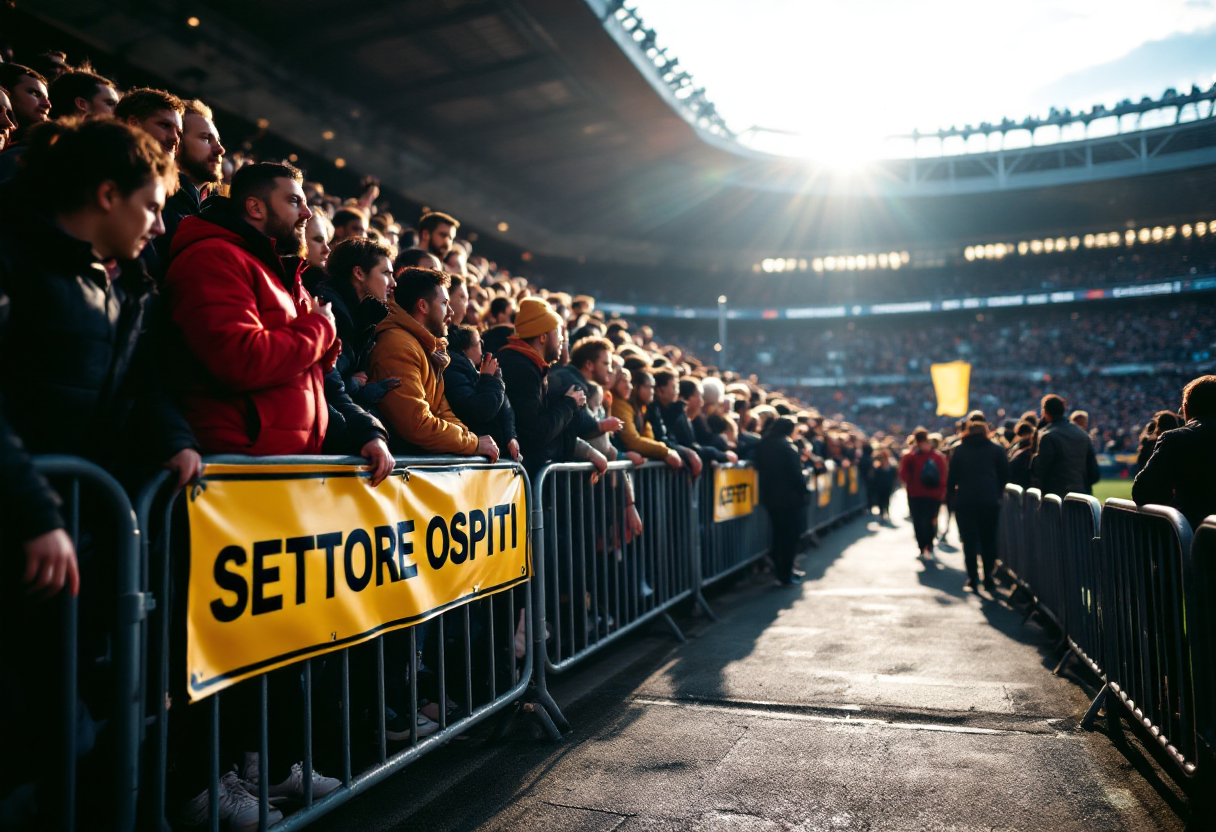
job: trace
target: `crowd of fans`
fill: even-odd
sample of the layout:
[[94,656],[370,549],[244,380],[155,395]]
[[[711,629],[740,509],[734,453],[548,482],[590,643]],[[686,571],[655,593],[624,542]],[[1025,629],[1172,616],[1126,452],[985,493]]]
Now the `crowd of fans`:
[[[6,510],[4,547],[23,556],[1,558],[6,667],[25,668],[0,680],[6,711],[22,714],[55,697],[56,612],[42,600],[67,592],[92,602],[103,597],[110,564],[91,534],[74,543],[62,499],[33,465],[37,454],[72,454],[97,462],[133,490],[163,466],[181,487],[200,475],[205,454],[364,456],[373,488],[391,472],[394,453],[515,459],[533,473],[552,461],[588,461],[601,477],[612,459],[655,460],[695,478],[707,462],[730,462],[752,454],[766,425],[780,414],[798,422],[801,459],[820,470],[856,463],[869,447],[861,433],[713,367],[596,308],[593,297],[546,292],[476,253],[451,215],[430,211],[413,226],[378,209],[375,181],[356,199],[336,199],[284,160],[231,162],[208,105],[151,88],[124,90],[93,71],[44,54],[42,71],[20,64],[0,63],[0,491]],[[258,825],[257,688],[239,684],[224,694],[223,765],[217,805],[227,829],[248,829]],[[170,797],[174,817],[190,828],[210,818],[207,761],[209,711],[185,704],[184,671],[171,674]],[[340,785],[314,768],[308,785],[294,731],[284,727],[295,670],[270,673],[270,822],[283,819],[277,802],[325,797]],[[389,693],[383,716],[388,741],[437,732],[440,706],[431,699],[411,714],[398,695],[408,652],[393,634],[384,638]],[[27,759],[5,759],[4,817],[29,820],[38,798],[20,785],[44,773],[50,751],[30,720],[12,728],[17,745],[34,749]],[[104,639],[106,605],[82,604],[82,627]],[[644,526],[627,477],[623,521],[635,533]],[[432,638],[418,628],[425,656]]]
[[[707,464],[755,458],[764,478],[861,466],[868,483],[890,494],[904,429],[865,408],[855,390],[837,392],[820,409],[713,366],[596,306],[595,298],[541,289],[477,253],[455,217],[431,210],[413,224],[380,208],[374,179],[353,199],[338,199],[284,160],[230,159],[208,105],[153,88],[122,90],[103,76],[52,53],[36,57],[40,67],[0,63],[0,496],[6,508],[2,546],[23,556],[0,558],[5,667],[26,670],[0,679],[5,712],[28,714],[38,701],[53,701],[56,627],[47,599],[62,592],[101,598],[109,573],[102,547],[85,534],[79,548],[68,534],[68,510],[32,462],[35,454],[71,454],[93,460],[134,490],[157,468],[167,468],[182,487],[202,473],[204,456],[338,454],[365,457],[373,488],[391,472],[394,454],[511,458],[534,474],[551,461],[586,461],[603,477],[611,460],[656,461],[696,478]],[[1068,364],[1119,351],[1179,361],[1180,351],[1209,348],[1210,312],[1194,307],[1183,321],[1167,312],[1147,321],[1126,317],[1084,335],[1066,314],[1023,328],[879,332],[872,328],[818,332],[810,356],[829,372],[907,372],[938,356],[933,350],[1017,351],[1046,360],[1072,349]],[[225,694],[225,709],[245,716],[223,722],[219,811],[230,830],[257,827],[256,694],[240,684]],[[208,821],[208,714],[174,687],[170,787],[174,816],[187,828]],[[290,730],[281,730],[280,692],[298,684],[290,668],[271,673],[271,795],[276,801],[323,797],[341,784],[313,768],[309,786]],[[408,650],[386,635],[385,732],[393,742],[439,731],[439,703],[428,701],[410,717],[399,698]],[[5,757],[0,800],[11,818],[37,797],[12,786],[42,772],[47,752],[34,719],[11,728],[26,757]],[[774,559],[778,579],[793,583],[792,552],[799,530],[783,526]],[[649,519],[638,512],[627,475],[622,522],[636,534]],[[800,352],[796,339],[764,345],[783,367]],[[1001,393],[1010,406],[1038,393],[1011,382]],[[104,616],[86,604],[83,624],[104,632]],[[1149,394],[1126,405],[1148,413],[1159,407]],[[267,810],[272,825],[284,817],[276,804]]]
[[610,294],[603,301],[713,308],[719,295],[726,295],[732,306],[778,308],[966,298],[1141,284],[1216,274],[1216,232],[1205,231],[1204,236],[1179,234],[1159,242],[1121,244],[1107,248],[1088,248],[967,261],[960,249],[942,265],[919,265],[915,260],[897,270],[884,269],[820,272],[804,269],[772,273],[747,270],[660,280],[647,269],[621,270]]

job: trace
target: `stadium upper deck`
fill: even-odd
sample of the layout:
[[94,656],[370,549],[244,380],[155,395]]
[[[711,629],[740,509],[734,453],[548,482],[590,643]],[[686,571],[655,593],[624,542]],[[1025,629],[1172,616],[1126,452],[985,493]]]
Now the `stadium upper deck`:
[[442,206],[538,255],[590,262],[746,267],[774,254],[844,247],[857,250],[911,249],[934,241],[1015,237],[1048,228],[1101,227],[1216,212],[1216,120],[1210,116],[1149,131],[1014,151],[887,163],[873,181],[839,180],[796,160],[757,155],[715,129],[706,101],[692,118],[664,70],[640,49],[647,33],[632,35],[605,0],[572,3],[555,0],[371,2],[344,7],[339,20],[329,0],[301,0],[291,6],[290,28],[282,4],[268,0],[201,0],[187,9],[179,3],[133,7],[97,0],[45,0],[23,11],[77,36],[330,160],[382,176],[386,184],[428,205]]

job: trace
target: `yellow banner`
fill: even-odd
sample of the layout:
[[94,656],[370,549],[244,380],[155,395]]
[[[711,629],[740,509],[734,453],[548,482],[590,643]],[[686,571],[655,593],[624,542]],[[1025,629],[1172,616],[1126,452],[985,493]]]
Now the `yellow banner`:
[[830,504],[832,489],[832,478],[830,473],[822,473],[817,475],[816,480],[816,484],[818,495],[818,507],[826,507]]
[[857,467],[854,466],[849,469],[848,476],[848,493],[851,495],[856,495],[859,490],[859,476]]
[[932,364],[930,369],[938,404],[936,414],[958,417],[966,416],[969,411],[969,385],[971,365],[965,362],[957,361],[949,363]]
[[396,472],[376,488],[369,487],[366,472],[347,466],[276,466],[211,464],[188,504],[191,550],[187,635],[188,692],[195,702],[242,680],[312,656],[351,646],[388,631],[418,623],[474,599],[511,588],[529,578],[528,498],[524,478],[511,469],[427,468]]
[[743,467],[739,468],[716,468],[714,475],[714,522],[717,523],[748,515],[754,511],[757,501],[757,474],[754,468]]

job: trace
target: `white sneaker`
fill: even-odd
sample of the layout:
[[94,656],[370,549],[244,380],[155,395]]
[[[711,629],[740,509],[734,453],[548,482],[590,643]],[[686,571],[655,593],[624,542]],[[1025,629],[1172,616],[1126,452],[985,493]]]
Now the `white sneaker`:
[[[297,762],[292,766],[289,776],[282,783],[270,786],[268,790],[268,799],[270,804],[275,805],[290,801],[301,803],[305,802],[305,794],[302,762]],[[246,752],[244,765],[240,779],[247,785],[247,789],[255,798],[259,783],[259,754],[255,752]],[[340,780],[322,775],[314,768],[312,775],[312,789],[314,802],[336,791],[342,785]]]
[[[220,818],[231,832],[255,832],[259,825],[259,800],[247,790],[235,772],[230,771],[221,776],[219,786],[218,813]],[[191,827],[201,827],[209,823],[209,790],[205,790],[184,805],[180,815],[181,824]],[[272,827],[283,820],[282,812],[270,805],[268,813],[268,825]]]
[[[398,714],[390,707],[386,706],[385,734],[387,739],[396,742],[410,742],[410,732],[408,714]],[[420,712],[416,716],[416,731],[419,739],[432,735],[440,731],[440,725]]]

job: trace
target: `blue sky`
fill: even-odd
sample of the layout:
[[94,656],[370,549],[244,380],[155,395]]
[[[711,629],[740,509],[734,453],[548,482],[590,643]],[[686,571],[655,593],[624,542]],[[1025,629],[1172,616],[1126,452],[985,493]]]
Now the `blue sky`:
[[1216,78],[1216,0],[833,0],[629,0],[636,11],[702,87],[735,132],[755,126],[799,133],[802,152],[813,157],[880,155],[881,139],[887,135],[1045,113],[1052,106],[1086,109],[1094,104],[1159,95],[1168,87],[1210,86]]

